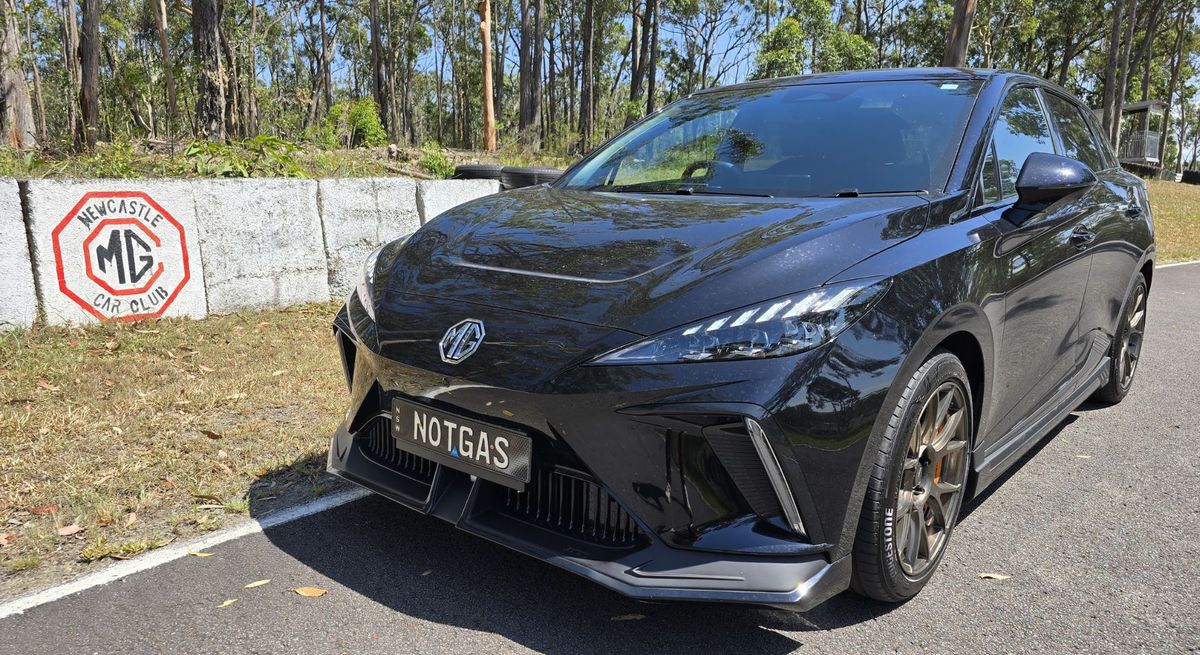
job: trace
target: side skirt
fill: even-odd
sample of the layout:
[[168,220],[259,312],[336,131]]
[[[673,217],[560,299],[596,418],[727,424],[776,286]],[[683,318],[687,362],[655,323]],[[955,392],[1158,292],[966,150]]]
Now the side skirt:
[[1045,403],[1040,411],[1032,415],[1016,426],[994,451],[988,454],[976,453],[974,497],[988,487],[1092,394],[1108,382],[1111,358],[1109,354],[1111,339],[1106,335],[1098,334],[1092,341],[1087,362],[1078,375],[1060,388],[1059,392]]

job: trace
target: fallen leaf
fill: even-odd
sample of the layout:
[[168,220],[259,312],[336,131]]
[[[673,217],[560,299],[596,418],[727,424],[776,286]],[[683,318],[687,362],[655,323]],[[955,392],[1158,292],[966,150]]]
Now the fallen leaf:
[[200,431],[202,434],[210,439],[215,440],[222,439],[223,435],[219,433],[210,430],[206,430],[202,429]]
[[301,596],[310,597],[320,597],[326,594],[328,590],[315,587],[300,587],[292,590]]
[[1088,459],[1092,458],[1092,456],[1090,455],[1084,455],[1080,454],[1082,455],[1076,455],[1077,458]]
[[640,620],[646,617],[642,614],[633,613],[629,614],[618,615],[611,617],[610,621],[619,621]]
[[0,533],[0,548],[5,548],[10,546],[15,542],[16,535],[9,533]]
[[47,505],[27,508],[31,514],[42,516],[51,515],[57,513],[59,508],[56,504],[49,504]]
[[979,574],[979,578],[984,579],[1001,580],[1005,580],[1010,578],[1011,576],[1003,574],[997,573],[985,572]]
[[501,410],[503,415],[507,417],[513,417],[514,415],[513,413],[507,410]]
[[433,571],[430,569],[431,570],[426,570],[423,572],[421,574],[422,577],[430,575]]
[[193,556],[201,558],[212,557],[213,553],[198,551],[190,550],[187,551],[187,555]]
[[277,370],[272,373],[272,377],[278,377],[287,374],[289,371],[285,369],[281,370]]
[[72,524],[58,528],[58,535],[64,537],[74,535],[85,530],[85,528],[76,523],[72,523]]
[[123,431],[120,427],[116,426],[112,426],[112,430],[118,435],[123,435]]
[[126,516],[124,524],[127,528],[137,521],[138,517],[137,512],[129,512]]
[[247,397],[247,393],[241,392],[243,393],[236,393],[226,396],[224,400],[237,400],[242,399]]
[[263,580],[258,580],[245,585],[244,588],[249,589],[261,586],[268,584],[272,580],[268,579],[261,579]]
[[60,387],[54,385],[42,378],[39,378],[36,383],[38,387],[51,392],[56,392],[60,391]]
[[206,373],[210,373],[215,371],[215,369],[213,368],[208,367],[204,365],[199,365],[199,368],[201,372]]
[[216,607],[220,608],[224,608],[229,606],[237,602],[238,598],[232,598],[226,600]]

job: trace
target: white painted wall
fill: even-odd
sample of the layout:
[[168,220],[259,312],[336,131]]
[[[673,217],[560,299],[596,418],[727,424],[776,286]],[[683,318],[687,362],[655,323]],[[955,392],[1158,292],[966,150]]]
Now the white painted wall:
[[199,180],[192,183],[200,225],[200,239],[206,274],[209,312],[223,313],[246,309],[261,309],[329,300],[328,276],[320,216],[317,207],[318,182],[311,180],[283,179],[237,179],[233,180]]
[[[191,182],[178,180],[35,180],[25,183],[28,195],[28,214],[26,218],[32,238],[33,269],[40,289],[44,319],[50,324],[98,322],[98,318],[69,296],[69,290],[86,303],[95,304],[97,294],[93,286],[77,283],[84,274],[83,244],[78,234],[88,229],[74,220],[75,224],[66,226],[61,234],[61,262],[54,251],[53,232],[88,193],[143,192],[182,226],[188,262],[188,278],[162,315],[200,318],[208,313],[205,289],[205,276]],[[182,252],[165,243],[162,255],[164,266],[173,268],[167,276],[182,266]],[[120,308],[96,308],[108,318],[118,317],[140,311],[130,309],[130,298],[124,298]],[[165,222],[158,222],[162,232],[172,228]],[[9,190],[0,186],[0,195],[9,196]],[[150,211],[149,220],[154,221],[158,211]],[[64,275],[59,276],[60,264]]]
[[0,331],[20,327],[29,327],[37,319],[37,303],[25,224],[22,211],[17,182],[10,179],[0,179]]
[[[96,322],[98,318],[65,293],[59,280],[60,263],[68,280],[87,274],[82,239],[76,232],[71,245],[61,250],[62,261],[55,255],[52,233],[89,192],[143,192],[182,226],[188,262],[188,278],[163,315],[196,317],[245,309],[262,309],[344,297],[357,281],[364,258],[377,246],[417,230],[421,224],[462,203],[500,191],[498,182],[485,180],[419,181],[408,178],[383,178],[310,180],[286,179],[176,180],[38,180],[23,182],[29,199],[23,209],[17,181],[0,180],[0,329],[29,326],[38,318],[37,288],[41,293],[42,316],[51,324]],[[165,266],[179,266],[183,251],[161,252]],[[71,229],[84,229],[77,221],[67,223]],[[83,233],[90,234],[91,222]]]
[[406,178],[373,178],[369,179],[328,179],[320,181],[318,200],[324,231],[328,270],[329,293],[334,298],[344,298],[357,283],[363,261],[377,246],[415,231],[420,225],[417,203],[417,186],[414,180]]

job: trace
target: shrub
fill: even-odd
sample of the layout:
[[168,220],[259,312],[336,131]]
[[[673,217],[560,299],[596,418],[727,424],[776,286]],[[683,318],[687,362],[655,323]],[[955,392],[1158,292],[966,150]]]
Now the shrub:
[[455,169],[454,163],[444,152],[437,142],[431,141],[425,143],[422,147],[422,155],[418,163],[419,169],[436,178],[445,179],[452,177]]

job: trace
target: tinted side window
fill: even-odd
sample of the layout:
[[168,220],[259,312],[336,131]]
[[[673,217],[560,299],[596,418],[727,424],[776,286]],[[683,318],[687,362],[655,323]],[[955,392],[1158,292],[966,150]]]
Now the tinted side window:
[[1095,171],[1103,170],[1106,166],[1100,147],[1077,107],[1068,101],[1053,94],[1047,93],[1044,96],[1063,143],[1064,155],[1082,162]]
[[1018,88],[1011,91],[1003,103],[994,133],[994,140],[997,164],[999,169],[1001,194],[1005,198],[1016,195],[1016,181],[1022,166],[1029,155],[1035,152],[1055,153],[1048,127],[1034,88]]

